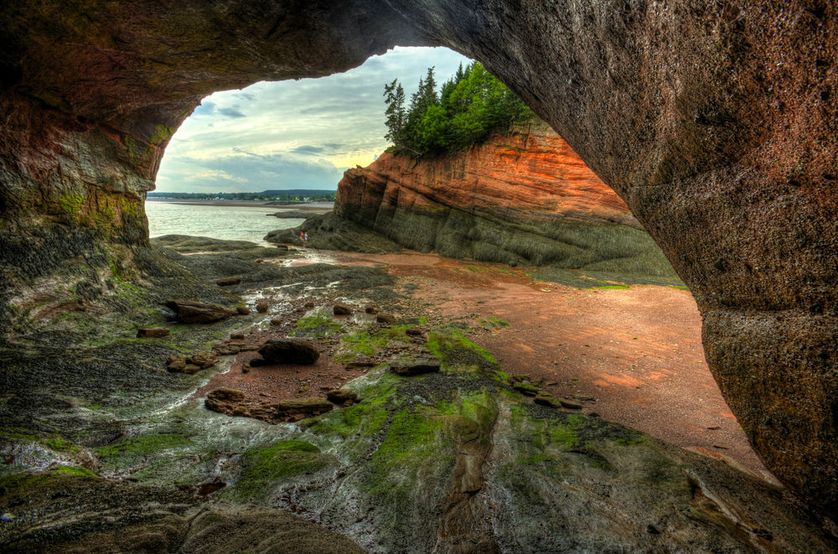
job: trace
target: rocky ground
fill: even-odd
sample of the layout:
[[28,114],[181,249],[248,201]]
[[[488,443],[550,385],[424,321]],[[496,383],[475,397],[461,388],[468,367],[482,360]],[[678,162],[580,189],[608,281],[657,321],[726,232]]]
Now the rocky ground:
[[541,374],[513,370],[508,358],[488,349],[502,318],[462,317],[420,293],[424,284],[370,260],[325,261],[298,251],[190,237],[165,237],[155,241],[143,279],[111,277],[111,294],[92,300],[80,300],[73,310],[45,310],[3,340],[0,446],[4,461],[0,469],[0,546],[7,551],[76,552],[152,551],[379,552],[751,551],[826,552],[836,547],[834,540],[778,487],[720,460],[690,452],[596,416],[590,402],[569,388],[551,386]]

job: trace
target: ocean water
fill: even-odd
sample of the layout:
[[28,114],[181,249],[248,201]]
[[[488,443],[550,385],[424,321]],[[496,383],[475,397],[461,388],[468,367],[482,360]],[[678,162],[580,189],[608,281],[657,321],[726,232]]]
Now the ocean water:
[[195,205],[157,201],[147,201],[145,205],[149,224],[150,237],[154,237],[171,234],[202,236],[226,240],[244,240],[267,245],[263,238],[270,231],[295,227],[301,224],[304,219],[281,219],[269,215],[285,210],[275,207],[263,207],[208,205]]

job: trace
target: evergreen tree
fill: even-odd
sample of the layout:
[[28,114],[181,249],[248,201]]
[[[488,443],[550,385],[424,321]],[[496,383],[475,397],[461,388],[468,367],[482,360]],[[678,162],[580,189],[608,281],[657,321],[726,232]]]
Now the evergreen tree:
[[404,91],[396,79],[385,86],[387,137],[393,144],[394,151],[420,157],[444,153],[471,146],[484,140],[493,132],[505,132],[513,122],[529,119],[533,114],[504,84],[492,75],[481,64],[474,62],[464,69],[461,64],[453,78],[443,83],[438,95],[434,67],[429,68],[412,97],[409,108],[404,110]]
[[401,142],[406,118],[406,113],[404,104],[405,100],[405,96],[403,88],[396,78],[390,83],[385,85],[385,92],[384,92],[386,107],[385,113],[386,119],[386,125],[388,129],[386,136],[393,144],[397,144]]

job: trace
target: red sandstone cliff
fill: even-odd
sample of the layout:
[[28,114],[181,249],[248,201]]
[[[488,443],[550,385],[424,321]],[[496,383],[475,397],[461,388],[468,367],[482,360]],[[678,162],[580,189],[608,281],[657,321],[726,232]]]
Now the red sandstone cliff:
[[416,160],[410,157],[384,153],[368,167],[348,169],[339,185],[336,211],[342,216],[368,226],[376,219],[371,212],[390,207],[433,211],[442,207],[450,207],[483,217],[537,220],[568,218],[585,221],[616,222],[639,227],[625,203],[591,171],[566,142],[545,124],[536,122],[515,128],[508,135],[495,135],[486,142],[463,152],[428,160]]

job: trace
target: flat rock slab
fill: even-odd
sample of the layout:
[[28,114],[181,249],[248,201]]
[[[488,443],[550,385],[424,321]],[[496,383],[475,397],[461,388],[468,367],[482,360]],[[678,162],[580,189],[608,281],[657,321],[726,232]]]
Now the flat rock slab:
[[205,405],[207,409],[227,415],[234,416],[248,417],[272,423],[299,421],[306,418],[323,414],[332,410],[334,405],[322,397],[311,397],[272,402],[249,398],[241,390],[226,388],[220,388],[209,392],[206,398]]
[[264,359],[275,363],[308,365],[313,364],[319,359],[320,353],[312,342],[304,339],[290,338],[283,339],[273,339],[268,341],[260,348],[258,352]]
[[390,365],[390,371],[401,376],[411,376],[436,372],[440,372],[440,362],[435,359],[418,359],[416,360],[408,360],[393,362]]
[[165,305],[174,311],[177,321],[184,323],[211,323],[223,320],[236,315],[236,312],[220,305],[187,300],[171,300]]
[[289,418],[294,419],[315,416],[331,411],[334,407],[332,403],[323,398],[317,397],[309,397],[282,401],[276,404],[276,413],[279,418],[284,419]]
[[139,328],[136,334],[137,338],[160,338],[168,336],[170,333],[169,329],[163,328]]
[[335,304],[333,307],[333,311],[334,315],[350,315],[354,312],[351,306],[344,304]]

